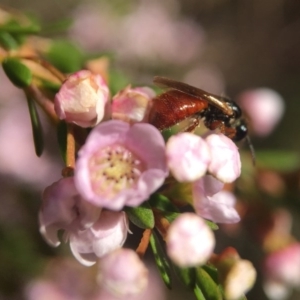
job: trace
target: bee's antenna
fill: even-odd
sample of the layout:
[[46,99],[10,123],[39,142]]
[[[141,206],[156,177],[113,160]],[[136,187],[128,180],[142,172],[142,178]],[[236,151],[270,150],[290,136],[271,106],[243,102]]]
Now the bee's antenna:
[[255,166],[256,162],[255,151],[253,145],[249,136],[248,134],[246,137],[246,140],[248,144],[251,154],[253,166]]

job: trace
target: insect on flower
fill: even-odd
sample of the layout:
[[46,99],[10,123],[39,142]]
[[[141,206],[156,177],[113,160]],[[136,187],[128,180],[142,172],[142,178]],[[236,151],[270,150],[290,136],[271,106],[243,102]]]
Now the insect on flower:
[[219,129],[219,131],[234,141],[239,141],[246,138],[250,148],[254,163],[254,149],[247,134],[248,130],[246,122],[242,116],[242,111],[238,105],[230,99],[212,94],[200,89],[181,82],[176,81],[163,77],[158,76],[154,77],[154,84],[168,89],[167,91],[157,96],[153,100],[153,104],[149,116],[149,122],[160,130],[169,128],[184,120],[189,119],[189,125],[182,131],[193,131],[199,124],[202,119],[205,126],[211,130]]

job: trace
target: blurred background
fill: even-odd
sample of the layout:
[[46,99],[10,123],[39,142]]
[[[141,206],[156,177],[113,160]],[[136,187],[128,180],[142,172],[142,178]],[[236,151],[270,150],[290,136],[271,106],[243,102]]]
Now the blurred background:
[[[161,75],[189,83],[215,94],[226,95],[242,104],[244,92],[264,88],[271,89],[280,100],[277,125],[263,135],[251,125],[251,139],[257,153],[258,167],[247,166],[244,176],[235,188],[240,199],[247,203],[255,203],[259,208],[259,218],[263,218],[260,207],[264,207],[267,216],[276,209],[283,209],[293,221],[292,236],[299,241],[300,182],[299,161],[300,69],[300,2],[296,0],[275,0],[271,1],[251,0],[127,0],[93,1],[65,0],[42,1],[0,0],[0,4],[14,8],[35,18],[41,23],[43,40],[35,41],[40,48],[47,47],[50,38],[56,41],[56,52],[70,46],[80,56],[86,55],[92,58],[101,55],[107,55],[113,91],[130,83],[137,85],[151,85],[153,75]],[[0,118],[0,186],[1,194],[0,227],[0,299],[74,299],[51,294],[58,281],[59,265],[65,270],[66,286],[77,286],[80,291],[88,288],[78,282],[88,282],[89,274],[70,257],[68,246],[64,245],[57,249],[50,248],[42,239],[38,231],[38,214],[41,193],[45,187],[58,179],[63,164],[59,157],[54,131],[47,120],[43,120],[47,145],[41,158],[35,157],[28,113],[23,94],[8,81],[1,69]],[[259,273],[255,288],[248,294],[248,299],[263,300],[268,299],[262,290],[264,249],[253,237],[251,223],[259,222],[253,215],[247,219],[246,226],[235,227],[225,226],[217,233],[218,241],[217,252],[230,245],[237,248],[241,256],[254,262]],[[176,286],[175,291],[158,299],[182,299],[191,294]],[[82,65],[67,63],[75,69],[70,71],[61,61],[60,68],[67,73],[79,69]],[[253,115],[261,113],[268,119],[268,109],[256,111]],[[292,292],[288,299],[299,299],[300,293]],[[43,293],[48,289],[50,297],[46,298]],[[50,61],[54,56],[49,51],[48,56]],[[65,45],[65,40],[70,40],[72,44]],[[51,278],[46,283],[40,278]],[[239,147],[247,148],[242,142]]]

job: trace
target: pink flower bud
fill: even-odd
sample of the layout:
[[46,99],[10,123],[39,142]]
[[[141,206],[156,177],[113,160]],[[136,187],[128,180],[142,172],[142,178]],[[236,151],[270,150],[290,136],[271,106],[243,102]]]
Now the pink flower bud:
[[300,243],[293,243],[282,249],[274,252],[267,255],[264,262],[264,269],[263,269],[265,278],[264,289],[268,296],[272,299],[279,299],[278,295],[274,294],[273,288],[280,293],[284,295],[288,294],[293,287],[298,288],[300,280]]
[[211,161],[208,167],[208,171],[215,177],[221,181],[225,183],[229,183],[234,181],[240,176],[241,172],[241,164],[240,157],[237,146],[235,145],[233,141],[222,134],[209,134],[205,139],[210,149],[211,157]]
[[112,108],[112,118],[121,120],[132,123],[137,122],[146,122],[148,116],[151,99],[155,97],[155,92],[150,88],[146,87],[142,87],[132,88],[128,86],[113,97]]
[[215,238],[213,232],[206,224],[202,218],[193,213],[184,213],[179,216],[176,219],[170,226],[167,233],[166,240],[167,253],[174,263],[181,267],[190,267],[205,264],[211,255],[215,245]]
[[74,123],[82,127],[89,127],[97,125],[104,117],[106,108],[107,109],[109,93],[108,87],[100,74],[94,74],[87,70],[83,70],[70,75],[62,85],[55,97],[55,110],[59,118],[66,120],[66,122]]
[[173,175],[179,182],[194,181],[201,177],[206,173],[208,165],[210,161],[210,154],[209,149],[205,141],[200,137],[196,135],[189,133],[181,133],[171,137],[167,142],[166,151],[167,163]]
[[224,184],[210,175],[208,175],[193,183],[193,201],[195,210],[199,216],[208,219],[217,223],[236,223],[240,221],[240,218],[234,206],[236,201],[235,197],[232,193],[225,191],[221,191]]
[[239,102],[241,106],[249,116],[251,120],[251,125],[254,133],[260,136],[265,136],[271,133],[274,128],[283,116],[284,110],[284,102],[281,96],[276,92],[270,89],[266,88],[256,89],[247,91],[243,93],[239,96]]
[[224,280],[223,285],[225,297],[228,300],[234,300],[239,299],[247,292],[252,288],[255,282],[256,278],[256,271],[250,261],[240,259],[234,263],[231,267]]
[[255,282],[256,278],[256,271],[253,266],[251,262],[241,259],[237,251],[233,247],[229,247],[224,249],[221,254],[214,256],[210,263],[214,264],[217,267],[220,281],[223,287],[224,291],[225,298],[229,300],[233,300],[240,299],[245,293],[251,289]]
[[120,210],[124,205],[133,206],[138,206],[144,201],[157,189],[161,186],[168,175],[165,156],[165,146],[164,141],[160,133],[156,128],[149,124],[143,123],[137,123],[132,126],[125,122],[117,120],[112,120],[100,124],[92,130],[84,146],[80,149],[75,171],[75,183],[78,190],[83,197],[88,201],[98,206],[114,210]]
[[144,291],[148,284],[148,270],[144,264],[133,250],[122,248],[108,254],[100,260],[99,268],[99,281],[101,288],[106,290],[112,294],[117,295],[121,297],[127,295],[128,297],[136,295]]

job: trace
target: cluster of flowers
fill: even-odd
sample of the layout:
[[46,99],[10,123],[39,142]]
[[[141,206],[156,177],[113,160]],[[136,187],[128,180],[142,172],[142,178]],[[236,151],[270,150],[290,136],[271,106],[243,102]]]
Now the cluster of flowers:
[[[134,251],[122,248],[129,231],[129,221],[124,207],[138,207],[159,189],[163,194],[165,181],[173,183],[168,185],[168,194],[173,200],[192,205],[196,213],[181,213],[168,227],[164,238],[168,256],[178,267],[190,267],[204,264],[212,255],[215,244],[214,234],[204,219],[219,223],[235,223],[241,219],[234,207],[235,198],[229,191],[222,191],[224,184],[232,182],[241,174],[241,164],[238,149],[230,139],[221,134],[211,133],[203,137],[186,132],[173,135],[166,143],[160,131],[146,121],[148,116],[155,93],[151,88],[134,88],[128,87],[121,91],[110,101],[108,86],[100,75],[83,70],[68,77],[55,97],[55,110],[59,118],[84,128],[93,127],[85,142],[79,150],[74,168],[74,176],[63,178],[46,188],[43,194],[43,202],[39,217],[41,233],[52,246],[59,246],[58,230],[64,230],[64,239],[70,243],[70,248],[76,259],[84,265],[90,266],[100,259],[100,282],[113,293],[132,294],[140,292],[147,285],[147,269]],[[238,287],[238,293],[242,294],[251,287],[255,279],[255,272],[251,264],[247,266],[248,274],[246,277],[245,267],[241,269],[247,279],[244,285]],[[237,295],[229,289],[226,299],[235,299]]]

